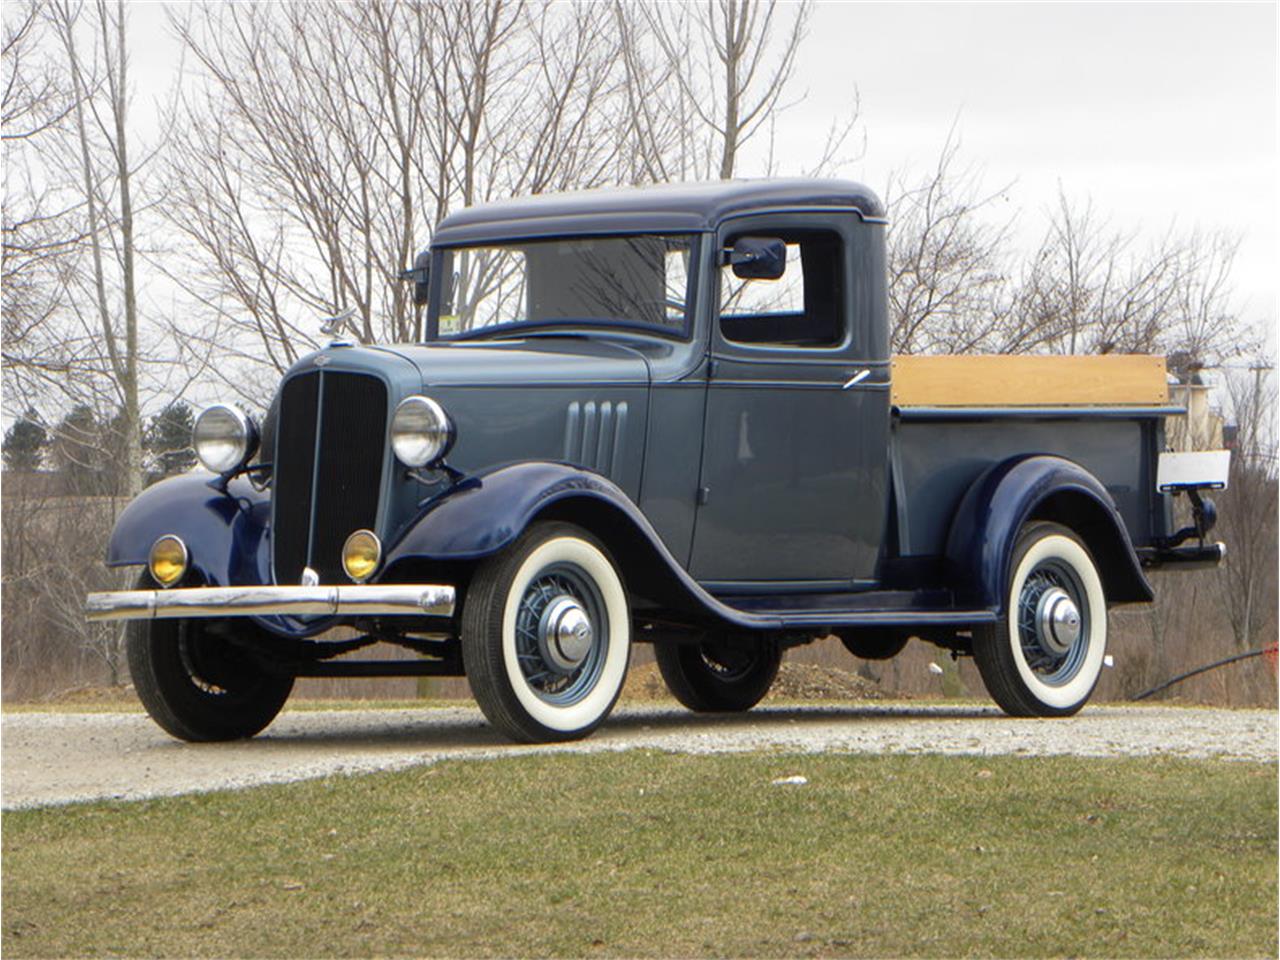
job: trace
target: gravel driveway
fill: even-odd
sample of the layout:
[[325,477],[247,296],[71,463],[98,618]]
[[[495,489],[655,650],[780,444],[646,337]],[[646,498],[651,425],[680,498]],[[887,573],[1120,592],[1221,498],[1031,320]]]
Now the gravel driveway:
[[2,719],[2,794],[4,809],[104,798],[134,799],[304,779],[334,774],[393,769],[450,758],[482,759],[551,751],[581,753],[647,748],[695,753],[737,752],[762,749],[786,752],[931,753],[987,755],[1169,756],[1277,761],[1277,714],[1273,711],[1153,707],[1096,706],[1068,720],[1013,720],[988,707],[875,704],[860,706],[761,707],[747,715],[706,717],[667,707],[635,707],[618,710],[607,725],[586,741],[556,746],[512,746],[498,739],[474,708],[362,711],[285,712],[255,740],[224,744],[194,745],[173,741],[142,714],[11,713]]

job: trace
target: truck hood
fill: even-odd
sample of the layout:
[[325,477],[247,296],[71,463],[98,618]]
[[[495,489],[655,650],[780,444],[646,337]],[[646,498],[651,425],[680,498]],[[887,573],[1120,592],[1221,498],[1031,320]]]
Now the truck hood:
[[483,342],[442,342],[423,345],[397,345],[378,348],[403,358],[418,369],[425,389],[436,386],[506,386],[602,383],[614,385],[648,385],[650,381],[649,365],[639,351],[620,343],[577,337],[549,337]]

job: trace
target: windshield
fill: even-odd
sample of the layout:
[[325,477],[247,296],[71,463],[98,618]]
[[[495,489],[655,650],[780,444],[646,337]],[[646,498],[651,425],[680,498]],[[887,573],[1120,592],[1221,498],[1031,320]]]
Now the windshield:
[[450,339],[532,329],[599,325],[647,328],[666,335],[685,336],[688,330],[691,266],[695,240],[693,235],[645,235],[553,239],[438,249],[432,273],[439,281],[427,327],[433,337]]

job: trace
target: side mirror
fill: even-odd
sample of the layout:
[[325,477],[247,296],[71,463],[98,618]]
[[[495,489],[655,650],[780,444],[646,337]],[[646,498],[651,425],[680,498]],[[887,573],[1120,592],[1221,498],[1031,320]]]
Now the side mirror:
[[735,276],[741,279],[752,279],[775,280],[783,277],[786,266],[786,245],[781,239],[765,237],[740,237],[735,242],[729,254],[729,262]]
[[429,251],[421,251],[416,255],[413,267],[401,272],[401,280],[413,283],[412,299],[415,306],[425,306],[428,302],[430,255]]

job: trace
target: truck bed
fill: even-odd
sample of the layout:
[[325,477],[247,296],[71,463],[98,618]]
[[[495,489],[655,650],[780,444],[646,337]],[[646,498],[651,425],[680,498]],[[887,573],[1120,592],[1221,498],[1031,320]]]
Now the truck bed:
[[942,554],[949,526],[960,498],[985,468],[1013,456],[1050,453],[1077,462],[1095,475],[1113,496],[1136,547],[1167,533],[1167,499],[1155,491],[1157,456],[1164,447],[1164,417],[1184,412],[1170,405],[1163,357],[1111,355],[1105,356],[901,356],[893,359],[891,465],[899,555],[907,558]]

